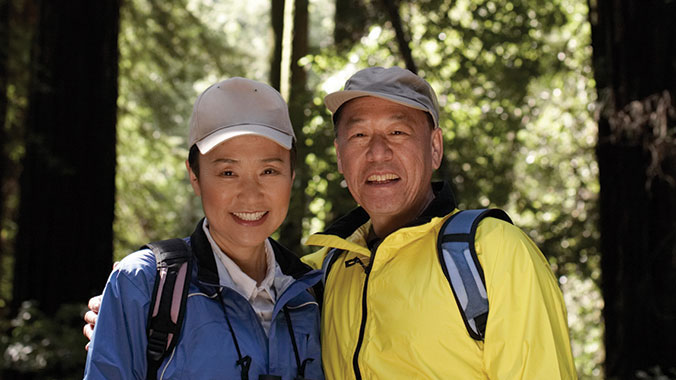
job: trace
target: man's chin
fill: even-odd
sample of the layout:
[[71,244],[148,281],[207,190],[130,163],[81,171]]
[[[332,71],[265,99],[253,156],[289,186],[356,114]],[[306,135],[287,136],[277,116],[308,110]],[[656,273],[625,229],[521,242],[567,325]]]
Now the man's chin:
[[405,212],[400,206],[401,203],[391,198],[365,202],[361,205],[367,212],[371,217],[378,216],[395,216]]

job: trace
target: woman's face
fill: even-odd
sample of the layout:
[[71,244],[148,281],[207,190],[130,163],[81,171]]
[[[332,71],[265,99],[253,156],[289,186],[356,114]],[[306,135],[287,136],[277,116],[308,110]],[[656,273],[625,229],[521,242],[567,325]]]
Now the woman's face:
[[199,178],[187,164],[191,183],[196,194],[201,197],[203,208],[209,223],[209,230],[215,241],[224,252],[235,252],[258,247],[280,226],[287,214],[292,184],[295,175],[291,168],[289,151],[271,140],[257,135],[243,135],[222,142],[206,154],[199,156]]

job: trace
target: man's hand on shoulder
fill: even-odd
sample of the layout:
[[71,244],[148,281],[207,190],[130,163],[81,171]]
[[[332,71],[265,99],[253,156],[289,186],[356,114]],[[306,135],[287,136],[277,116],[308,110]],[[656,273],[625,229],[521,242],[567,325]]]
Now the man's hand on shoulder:
[[[84,318],[85,324],[83,327],[83,333],[86,338],[91,341],[92,336],[93,332],[96,322],[102,299],[102,295],[98,295],[93,297],[89,299],[88,305],[89,311],[85,313]],[[119,261],[115,261],[113,265],[113,271],[118,267]],[[88,350],[89,346],[89,342],[85,345],[85,350]]]
[[[83,328],[83,333],[87,339],[91,340],[91,339],[101,303],[102,295],[97,296],[93,297],[89,300],[88,305],[89,311],[84,314],[84,320],[86,323]],[[85,350],[88,350],[89,341],[85,347]]]

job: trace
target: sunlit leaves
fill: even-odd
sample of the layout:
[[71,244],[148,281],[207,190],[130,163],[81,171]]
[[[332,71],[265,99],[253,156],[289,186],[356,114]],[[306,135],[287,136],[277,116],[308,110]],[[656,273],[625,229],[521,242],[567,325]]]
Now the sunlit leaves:
[[[203,2],[180,0],[181,4],[142,0],[134,0],[123,4],[119,41],[120,49],[119,105],[116,186],[115,257],[120,258],[149,241],[190,234],[195,221],[202,215],[201,209],[190,188],[183,162],[187,157],[186,137],[192,105],[197,96],[207,85],[229,76],[244,76],[246,66],[253,72],[262,65],[249,65],[255,59],[247,53],[251,46],[262,45],[263,33],[255,33],[255,27],[264,29],[248,12],[237,12],[237,8]],[[251,35],[260,37],[249,38],[247,47],[240,42]],[[245,8],[260,13],[264,11]]]

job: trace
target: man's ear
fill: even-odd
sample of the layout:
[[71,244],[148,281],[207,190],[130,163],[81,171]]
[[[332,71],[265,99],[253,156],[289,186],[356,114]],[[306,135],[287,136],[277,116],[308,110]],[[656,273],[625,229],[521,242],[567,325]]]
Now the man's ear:
[[337,166],[339,173],[343,174],[342,165],[342,163],[338,147],[337,137],[334,140],[334,148],[336,153],[337,165]]
[[432,130],[431,137],[432,162],[435,170],[439,168],[441,164],[443,155],[443,134],[441,128],[437,127]]
[[185,165],[189,175],[190,182],[194,192],[197,196],[201,196],[201,190],[198,177],[197,176],[193,171],[190,166],[188,160],[185,160]]

